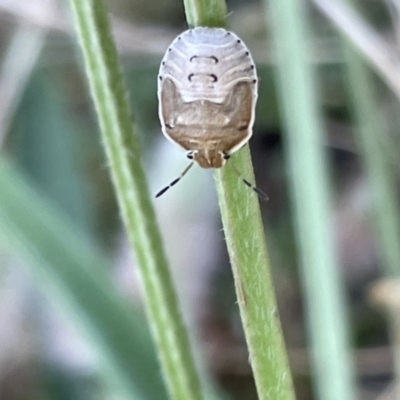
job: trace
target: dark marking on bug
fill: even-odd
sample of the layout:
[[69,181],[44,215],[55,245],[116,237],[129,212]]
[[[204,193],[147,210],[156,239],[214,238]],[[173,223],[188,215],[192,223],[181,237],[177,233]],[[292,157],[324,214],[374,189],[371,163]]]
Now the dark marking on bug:
[[216,63],[220,62],[219,61],[219,59],[217,57],[213,56],[201,56],[196,55],[192,56],[189,60],[191,62],[197,58],[207,58],[211,59]]
[[192,72],[191,74],[189,74],[188,79],[191,83],[193,76],[194,78],[194,74]]
[[211,74],[209,75],[213,80],[213,82],[217,82],[218,80],[217,76],[215,74]]

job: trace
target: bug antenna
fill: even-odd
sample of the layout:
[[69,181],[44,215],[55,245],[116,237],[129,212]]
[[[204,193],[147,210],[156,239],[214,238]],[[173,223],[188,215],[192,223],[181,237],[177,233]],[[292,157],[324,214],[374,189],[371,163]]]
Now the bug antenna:
[[268,201],[269,199],[269,197],[260,189],[253,184],[248,181],[242,177],[242,176],[233,163],[228,163],[228,164],[243,182],[244,184],[250,188],[260,196],[263,200]]
[[165,187],[157,193],[155,197],[157,198],[164,194],[167,190],[179,182],[185,175],[190,169],[193,166],[194,162],[191,162],[185,169],[181,174],[179,177],[172,181],[169,185]]

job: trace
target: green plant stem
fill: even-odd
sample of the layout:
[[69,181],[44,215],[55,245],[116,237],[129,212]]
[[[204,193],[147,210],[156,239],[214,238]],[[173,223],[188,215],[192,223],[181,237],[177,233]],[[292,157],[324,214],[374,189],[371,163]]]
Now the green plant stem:
[[[215,173],[224,230],[234,277],[236,292],[254,376],[258,394],[260,400],[291,400],[295,398],[288,361],[279,319],[274,289],[270,271],[269,258],[265,242],[265,238],[257,195],[242,182],[228,165]],[[248,180],[254,182],[254,177],[249,148],[247,146],[230,159]]]
[[227,9],[225,0],[183,0],[185,8],[187,22],[190,27],[202,26],[211,27],[225,27],[226,25]]
[[[271,277],[268,254],[265,242],[265,238],[257,195],[242,183],[229,165],[215,172],[223,225],[235,282],[236,292],[254,376],[258,394],[260,400],[294,400],[293,386],[277,309],[275,294]],[[184,0],[187,19],[189,25],[196,26],[200,25],[226,27],[226,1]],[[254,182],[254,176],[250,153],[247,145],[232,160],[248,180]],[[213,12],[213,19],[209,19],[209,11]]]
[[310,329],[313,361],[316,380],[316,398],[327,400],[355,400],[355,376],[350,355],[348,324],[346,313],[344,286],[341,275],[332,233],[330,195],[325,154],[322,123],[318,107],[315,84],[313,77],[317,75],[310,65],[310,53],[308,44],[312,40],[307,29],[307,15],[304,2],[296,0],[271,0],[267,2],[270,7],[276,54],[278,58],[277,76],[286,133],[286,147],[290,173],[292,194],[296,219],[296,227],[300,253],[303,283]]
[[142,165],[138,138],[134,131],[125,87],[114,42],[112,38],[105,4],[103,0],[71,0],[74,12],[76,25],[85,60],[86,70],[102,133],[103,142],[106,152],[122,216],[131,242],[134,246],[144,286],[150,325],[155,339],[171,398],[178,400],[199,400],[203,398],[202,389],[190,348],[189,338],[183,322],[163,248]]

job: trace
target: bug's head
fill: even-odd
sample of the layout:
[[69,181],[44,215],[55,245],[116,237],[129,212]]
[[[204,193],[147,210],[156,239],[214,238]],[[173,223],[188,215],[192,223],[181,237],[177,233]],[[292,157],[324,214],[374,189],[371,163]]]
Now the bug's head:
[[198,163],[200,167],[205,168],[222,168],[230,157],[228,153],[215,149],[211,149],[205,148],[205,149],[190,151],[187,154],[187,158],[194,161]]

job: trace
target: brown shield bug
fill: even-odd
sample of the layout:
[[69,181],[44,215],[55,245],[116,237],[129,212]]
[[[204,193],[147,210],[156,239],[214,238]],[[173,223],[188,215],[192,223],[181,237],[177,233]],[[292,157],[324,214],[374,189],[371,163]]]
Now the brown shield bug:
[[[252,135],[258,89],[256,68],[247,46],[233,33],[221,28],[198,27],[184,32],[176,38],[168,49],[161,63],[158,80],[159,117],[161,122],[163,134],[171,141],[187,151],[187,157],[193,161],[178,178],[156,195],[157,198],[179,181],[196,161],[202,168],[221,168],[234,152],[247,143]],[[261,195],[267,197],[258,189],[245,180],[246,184],[255,190]]]

